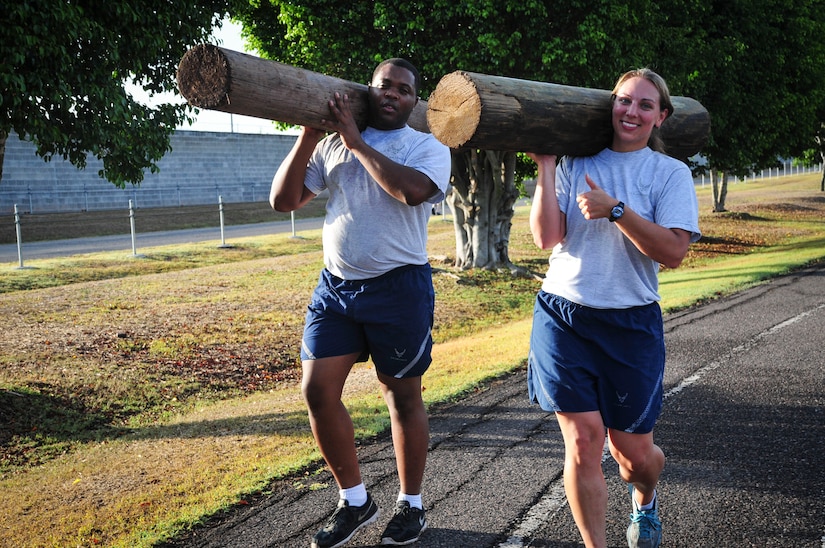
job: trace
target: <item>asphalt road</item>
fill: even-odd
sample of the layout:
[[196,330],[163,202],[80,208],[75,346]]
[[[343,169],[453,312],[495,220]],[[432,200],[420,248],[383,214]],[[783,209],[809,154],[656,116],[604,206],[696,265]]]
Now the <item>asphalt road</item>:
[[[665,322],[668,351],[664,409],[654,435],[668,458],[659,488],[665,547],[825,547],[825,265],[820,265],[695,309],[667,316]],[[431,415],[431,439],[424,494],[430,526],[416,546],[458,548],[572,547],[581,545],[562,487],[563,445],[554,417],[527,402],[524,372],[518,372],[463,400],[434,410]],[[329,473],[320,471],[273,484],[269,492],[214,519],[166,547],[306,547],[335,504],[337,492]],[[382,438],[359,447],[365,481],[383,512],[378,523],[362,530],[347,546],[375,546],[391,511],[398,488],[390,439]],[[630,504],[612,458],[606,457],[603,469],[609,485],[608,534],[610,546],[623,547]]]

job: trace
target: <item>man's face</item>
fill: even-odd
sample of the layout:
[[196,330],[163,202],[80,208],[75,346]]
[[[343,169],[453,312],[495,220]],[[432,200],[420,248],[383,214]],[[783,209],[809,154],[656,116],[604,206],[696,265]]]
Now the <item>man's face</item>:
[[385,130],[398,129],[404,126],[418,101],[416,92],[414,75],[408,69],[390,64],[386,64],[377,70],[369,87],[370,121],[369,125],[377,129]]

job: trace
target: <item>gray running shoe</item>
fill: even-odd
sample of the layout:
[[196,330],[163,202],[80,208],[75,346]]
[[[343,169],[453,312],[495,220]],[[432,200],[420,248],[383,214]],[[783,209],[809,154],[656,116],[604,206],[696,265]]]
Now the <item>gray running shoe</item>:
[[638,510],[633,495],[634,489],[631,484],[628,487],[630,493],[633,511],[630,516],[631,522],[627,531],[627,539],[629,548],[658,548],[661,542],[662,526],[658,513],[658,498],[652,509],[645,511]]
[[417,541],[423,531],[427,530],[427,522],[424,509],[412,508],[407,501],[398,501],[392,518],[388,524],[381,538],[382,545],[408,545]]
[[338,548],[344,546],[355,534],[361,528],[376,521],[379,515],[379,510],[372,498],[368,493],[366,504],[359,507],[353,507],[344,499],[339,500],[338,506],[326,523],[314,536],[311,546],[313,548]]

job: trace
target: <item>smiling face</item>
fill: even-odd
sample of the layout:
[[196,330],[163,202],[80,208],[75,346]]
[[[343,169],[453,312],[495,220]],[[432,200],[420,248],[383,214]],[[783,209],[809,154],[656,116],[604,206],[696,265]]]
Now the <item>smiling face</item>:
[[374,74],[369,89],[370,117],[369,125],[377,129],[385,130],[398,129],[405,125],[418,101],[415,78],[414,74],[406,68],[392,64],[386,64],[379,67]]
[[668,114],[667,109],[662,109],[660,105],[660,95],[655,85],[644,77],[634,77],[624,81],[616,91],[612,109],[612,124],[614,132],[613,141],[611,148],[618,152],[628,152],[642,149],[647,146],[651,134],[654,128],[661,126]]

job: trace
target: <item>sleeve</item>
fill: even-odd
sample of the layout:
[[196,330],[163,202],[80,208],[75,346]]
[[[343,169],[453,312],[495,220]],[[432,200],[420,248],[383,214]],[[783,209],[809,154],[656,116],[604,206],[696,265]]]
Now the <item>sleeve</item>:
[[570,157],[564,156],[558,164],[556,168],[555,189],[560,211],[566,213],[569,206],[571,173],[573,159]]
[[692,176],[689,168],[680,161],[670,173],[662,189],[655,208],[655,223],[668,228],[677,228],[685,230],[691,233],[691,243],[698,241],[702,235],[698,225],[698,202]]
[[426,201],[430,203],[437,203],[443,200],[449,185],[451,174],[451,154],[449,148],[440,142],[433,136],[425,133],[426,136],[421,143],[412,150],[408,160],[407,165],[426,175],[438,187],[438,191]]
[[304,186],[314,194],[317,195],[326,188],[325,171],[324,165],[325,151],[329,145],[330,139],[335,135],[331,135],[320,141],[314,150],[307,165],[307,169],[304,181]]

